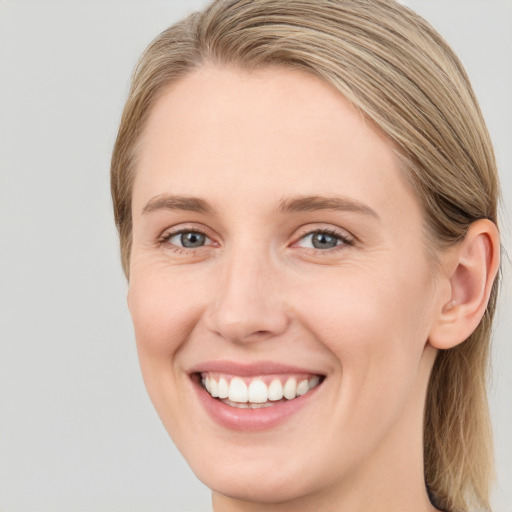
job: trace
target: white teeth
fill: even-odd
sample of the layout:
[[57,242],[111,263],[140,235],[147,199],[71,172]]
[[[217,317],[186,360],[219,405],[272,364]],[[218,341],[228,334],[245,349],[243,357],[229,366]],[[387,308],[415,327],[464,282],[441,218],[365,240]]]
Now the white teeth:
[[268,398],[268,392],[266,384],[260,380],[253,380],[249,386],[248,395],[248,401],[252,403],[259,404],[267,402]]
[[264,403],[250,403],[248,404],[251,409],[255,409],[262,408],[270,407],[273,405],[275,405],[268,401]]
[[229,394],[229,385],[226,379],[222,377],[219,379],[218,388],[218,397],[222,399],[224,399],[228,398]]
[[320,379],[317,375],[309,380],[308,386],[310,390],[317,386],[319,384],[320,380]]
[[283,393],[285,398],[289,400],[294,398],[296,397],[297,385],[296,378],[292,377],[287,380],[283,389]]
[[247,387],[245,383],[241,378],[236,377],[231,380],[229,387],[229,393],[228,397],[230,401],[243,403],[248,401],[248,391]]
[[270,407],[274,405],[274,404],[270,402],[262,403],[264,404],[250,403],[244,403],[234,402],[227,400],[223,400],[223,403],[232,407],[239,408],[247,409],[249,408],[254,409]]
[[297,383],[297,377],[289,377],[283,386],[282,381],[278,378],[274,378],[267,387],[262,377],[255,378],[251,380],[249,385],[245,384],[248,379],[243,379],[240,377],[233,377],[230,382],[224,377],[219,377],[218,382],[214,376],[203,374],[202,381],[203,386],[211,396],[223,400],[226,404],[234,407],[251,408],[255,408],[271,406],[280,401],[284,398],[290,400],[305,394],[312,389],[318,386],[320,382],[320,376],[314,376],[309,379],[304,378]]
[[274,379],[271,383],[268,389],[268,398],[270,401],[274,401],[281,400],[283,397],[283,387],[279,379]]
[[308,380],[307,379],[303,379],[297,386],[297,392],[296,390],[297,396],[301,396],[308,392],[309,390]]
[[216,380],[212,378],[211,380],[210,378],[210,393],[212,397],[218,397],[218,384]]

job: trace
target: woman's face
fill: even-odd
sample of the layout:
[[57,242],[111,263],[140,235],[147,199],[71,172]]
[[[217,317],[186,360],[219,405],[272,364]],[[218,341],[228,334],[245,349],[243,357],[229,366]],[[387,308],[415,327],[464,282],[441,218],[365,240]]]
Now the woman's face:
[[410,471],[409,462],[420,458],[424,396],[435,351],[426,343],[438,308],[440,294],[427,254],[420,206],[402,178],[392,147],[341,95],[318,79],[298,71],[275,68],[249,72],[210,66],[195,71],[171,87],[156,103],[142,138],[133,195],[133,234],[128,301],[134,324],[142,371],[149,394],[167,430],[199,478],[219,494],[251,500],[277,502],[355,486],[369,478],[397,480]]

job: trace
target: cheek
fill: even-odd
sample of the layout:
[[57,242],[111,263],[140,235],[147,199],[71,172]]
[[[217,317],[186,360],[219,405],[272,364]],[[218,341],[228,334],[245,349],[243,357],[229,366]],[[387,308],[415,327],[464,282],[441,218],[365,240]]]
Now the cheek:
[[134,327],[138,349],[142,357],[168,358],[173,356],[190,334],[194,327],[200,314],[200,305],[193,300],[194,294],[186,291],[193,290],[194,282],[187,282],[187,278],[181,278],[178,286],[176,280],[158,271],[146,271],[139,273],[133,271],[128,294],[128,304]]
[[301,316],[309,320],[309,327],[312,331],[322,329],[324,339],[331,340],[333,352],[344,349],[335,340],[343,340],[347,349],[363,349],[370,348],[379,352],[384,349],[390,349],[394,345],[407,346],[424,337],[426,332],[428,298],[423,280],[407,279],[398,275],[385,277],[368,272],[340,272],[340,278],[330,281],[331,285],[327,287],[322,285],[322,281],[318,280],[319,285],[315,285],[312,279],[307,288],[294,294],[300,298],[300,309],[305,313]]
[[190,337],[200,315],[201,309],[195,294],[185,292],[189,284],[186,278],[179,281],[179,287],[176,280],[164,272],[145,269],[141,272],[132,272],[128,294],[128,305],[134,327],[139,361],[143,379],[148,393],[154,406],[172,437],[180,431],[177,421],[180,417],[180,394],[174,391],[182,388],[184,376],[178,366],[181,349]]
[[375,272],[369,272],[367,267],[364,272],[347,272],[329,288],[310,286],[308,292],[296,293],[301,299],[300,307],[308,324],[307,328],[312,331],[333,354],[340,367],[340,383],[347,400],[361,399],[361,394],[368,395],[369,402],[377,395],[389,400],[390,396],[405,396],[417,377],[417,370],[429,332],[429,299],[424,276],[406,279],[408,274],[388,269],[388,276]]

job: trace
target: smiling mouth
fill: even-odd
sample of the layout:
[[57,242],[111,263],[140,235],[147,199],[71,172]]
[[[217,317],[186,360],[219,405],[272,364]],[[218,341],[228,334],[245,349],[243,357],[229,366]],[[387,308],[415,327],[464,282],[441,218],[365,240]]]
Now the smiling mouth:
[[320,375],[301,375],[275,376],[267,375],[251,377],[246,377],[222,374],[215,372],[201,372],[198,376],[204,390],[212,397],[231,407],[256,409],[275,406],[280,403],[291,401],[306,394],[321,384],[324,377]]

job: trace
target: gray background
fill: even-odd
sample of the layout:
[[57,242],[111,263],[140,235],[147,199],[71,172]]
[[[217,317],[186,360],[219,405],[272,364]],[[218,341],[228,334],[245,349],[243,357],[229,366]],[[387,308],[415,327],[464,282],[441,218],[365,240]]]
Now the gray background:
[[[108,185],[109,158],[131,71],[147,42],[176,19],[203,5],[203,1],[112,0],[108,1],[0,0],[0,512],[177,512],[210,510],[209,492],[193,476],[164,431],[145,393],[138,367],[133,336],[125,303],[126,285],[120,269]],[[468,69],[495,143],[506,205],[512,205],[512,0],[411,0],[407,3],[431,21],[455,48]],[[498,482],[493,497],[496,512],[512,512],[512,372],[510,260],[504,259],[507,284],[503,291],[494,347],[494,370],[490,396],[496,439]],[[511,206],[502,211],[504,249],[511,255]]]

